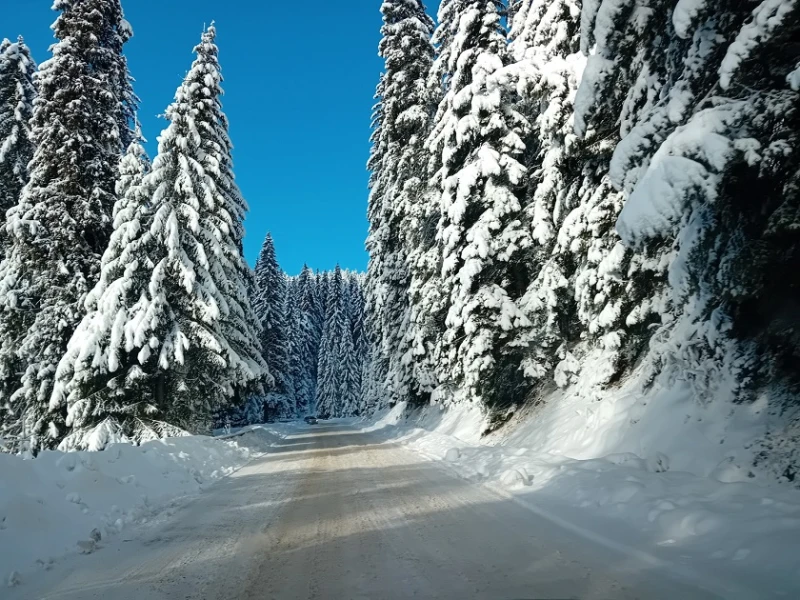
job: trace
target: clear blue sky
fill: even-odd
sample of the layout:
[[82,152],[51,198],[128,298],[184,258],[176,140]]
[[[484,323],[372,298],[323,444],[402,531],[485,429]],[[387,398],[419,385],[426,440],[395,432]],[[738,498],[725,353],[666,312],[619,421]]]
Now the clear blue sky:
[[[364,270],[368,259],[365,250],[369,139],[372,96],[383,63],[377,55],[381,21],[379,0],[340,3],[323,0],[306,0],[302,2],[243,2],[236,0],[121,0],[136,35],[125,47],[141,104],[140,114],[151,155],[155,153],[156,139],[166,122],[159,119],[193,60],[192,50],[205,24],[215,19],[225,82],[224,108],[230,119],[237,179],[250,206],[245,247],[248,260],[253,264],[267,230],[272,232],[281,266],[292,275],[298,272],[305,261],[314,269],[332,269],[338,261],[345,268]],[[44,61],[53,38],[49,27],[56,16],[49,0],[27,0],[2,7],[0,38],[23,35],[38,62]]]

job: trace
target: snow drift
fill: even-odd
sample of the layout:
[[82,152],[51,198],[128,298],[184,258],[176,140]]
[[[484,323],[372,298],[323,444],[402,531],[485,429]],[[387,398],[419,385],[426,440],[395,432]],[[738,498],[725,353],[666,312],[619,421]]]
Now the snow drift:
[[776,483],[773,475],[753,466],[754,448],[746,446],[762,434],[770,419],[756,406],[701,406],[693,401],[690,391],[679,385],[644,396],[624,387],[598,402],[576,386],[556,392],[544,406],[517,417],[500,432],[481,437],[487,426],[477,406],[432,406],[409,412],[402,403],[382,414],[364,429],[379,432],[435,460],[440,460],[466,479],[489,486],[565,527],[618,550],[624,550],[730,598],[795,596],[800,593],[800,581],[796,577],[800,550],[800,490]]
[[138,447],[122,444],[111,445],[103,452],[43,452],[34,460],[24,460],[16,455],[0,454],[0,561],[3,584],[15,585],[34,575],[32,570],[49,568],[62,555],[73,552],[91,553],[107,539],[136,524],[142,524],[162,514],[170,515],[178,505],[217,480],[231,474],[268,449],[280,436],[277,429],[254,427],[220,439],[202,436],[190,436],[150,442]]

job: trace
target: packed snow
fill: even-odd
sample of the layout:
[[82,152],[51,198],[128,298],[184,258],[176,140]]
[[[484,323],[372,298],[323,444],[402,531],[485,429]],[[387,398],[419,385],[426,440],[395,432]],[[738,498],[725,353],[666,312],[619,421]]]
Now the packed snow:
[[126,444],[111,445],[103,452],[43,452],[34,461],[0,453],[0,576],[5,584],[12,586],[22,584],[42,569],[48,570],[64,555],[72,553],[91,553],[101,547],[107,539],[157,518],[171,515],[176,508],[218,480],[235,472],[254,458],[268,451],[271,445],[283,437],[279,426],[256,426],[217,438],[202,436],[189,436],[150,442],[138,447]]

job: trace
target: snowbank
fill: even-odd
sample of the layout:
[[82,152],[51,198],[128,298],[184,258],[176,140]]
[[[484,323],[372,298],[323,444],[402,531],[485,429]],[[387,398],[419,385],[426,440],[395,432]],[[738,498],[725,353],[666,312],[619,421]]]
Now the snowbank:
[[[454,469],[463,478],[492,487],[537,513],[610,548],[630,554],[696,582],[728,598],[800,597],[800,490],[752,476],[750,469],[741,469],[736,459],[718,461],[733,450],[715,447],[712,428],[726,427],[693,420],[690,404],[684,405],[681,389],[673,389],[671,398],[649,398],[666,406],[632,420],[639,401],[627,395],[591,405],[576,398],[562,397],[549,409],[520,420],[512,432],[479,440],[485,425],[472,408],[453,407],[444,412],[436,406],[407,414],[403,405],[381,415],[366,429],[378,432]],[[740,444],[748,427],[733,428],[727,418],[728,433],[740,432],[732,444]],[[679,424],[672,422],[685,408],[690,418]],[[747,420],[747,414],[730,417]]]
[[281,437],[279,428],[257,427],[236,432],[225,439],[197,436],[182,437],[150,442],[138,447],[122,444],[113,445],[102,452],[44,452],[34,460],[24,460],[16,456],[0,454],[0,574],[2,585],[15,585],[31,575],[33,569],[48,569],[59,557],[72,552],[90,553],[106,539],[135,524],[142,524],[162,513],[171,514],[177,506],[215,481],[236,471],[253,458],[263,453]]

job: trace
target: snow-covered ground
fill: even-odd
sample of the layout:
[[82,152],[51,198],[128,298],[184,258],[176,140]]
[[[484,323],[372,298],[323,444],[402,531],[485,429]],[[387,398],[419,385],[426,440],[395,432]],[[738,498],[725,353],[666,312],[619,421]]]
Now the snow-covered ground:
[[0,574],[3,585],[14,586],[34,576],[37,570],[49,569],[65,555],[73,553],[91,553],[100,544],[129,528],[172,513],[179,506],[217,480],[235,472],[252,459],[266,452],[273,443],[282,438],[284,425],[251,427],[220,438],[198,436],[181,437],[147,443],[139,447],[123,444],[113,445],[103,452],[43,452],[35,461],[0,453]]
[[[219,598],[236,583],[259,597],[264,585],[306,593],[308,552],[328,566],[320,580],[342,586],[382,585],[383,565],[433,549],[453,578],[427,582],[447,590],[476,566],[505,552],[522,568],[484,586],[494,594],[503,579],[517,586],[563,576],[562,593],[575,586],[575,558],[601,583],[633,586],[627,592],[663,590],[671,581],[726,599],[800,598],[800,491],[745,470],[747,452],[731,457],[733,448],[713,441],[715,432],[704,427],[701,410],[677,428],[676,412],[692,409],[678,387],[646,400],[661,407],[653,417],[638,408],[645,399],[624,394],[595,403],[569,395],[516,419],[498,432],[484,437],[485,417],[478,408],[433,406],[410,414],[401,405],[367,422],[333,421],[310,427],[300,423],[257,426],[221,436],[174,438],[137,447],[119,444],[99,453],[44,453],[33,462],[0,454],[0,572],[21,599],[34,589],[64,589],[78,599],[94,584],[139,598],[139,576],[144,568],[152,585],[202,586],[221,578]],[[743,444],[749,427],[746,413],[726,416],[727,435]],[[538,563],[550,548],[558,548],[556,570],[544,575],[526,571],[519,565]],[[265,558],[274,561],[263,572],[284,574],[250,582],[251,565]],[[403,582],[421,565],[396,566],[391,576]],[[347,578],[341,572],[342,547],[354,553]],[[213,482],[237,472],[230,478],[172,516]],[[208,564],[198,559],[212,543],[222,548]],[[362,569],[365,554],[375,559],[371,572]],[[627,565],[628,574],[608,571],[612,564]],[[397,441],[418,453],[412,456],[390,443]],[[400,502],[408,503],[407,514],[396,514]],[[659,422],[676,437],[661,436]],[[491,520],[483,529],[466,525]],[[466,504],[478,511],[459,514]],[[493,537],[493,527],[507,532]],[[446,536],[436,528],[451,527]]]
[[[532,415],[525,415],[499,433],[481,437],[487,425],[481,411],[459,405],[445,409],[436,405],[409,414],[401,404],[365,425],[364,430],[380,432],[390,441],[403,443],[431,459],[441,460],[466,479],[489,486],[564,527],[615,550],[620,550],[722,592],[723,597],[800,597],[800,490],[759,475],[747,468],[746,436],[754,430],[745,422],[754,407],[741,408],[741,412],[705,425],[703,408],[694,407],[677,387],[647,400],[630,394],[592,403],[565,395]],[[728,444],[717,441],[726,428],[733,441]],[[641,404],[650,401],[663,407],[644,411]],[[673,422],[683,412],[685,422]]]
[[364,433],[347,420],[330,420],[311,426],[298,424],[268,452],[179,508],[169,519],[159,519],[106,542],[94,554],[64,557],[55,567],[2,594],[4,600],[56,599],[61,600],[165,600],[169,599],[236,600],[335,598],[398,600],[421,598],[495,600],[502,598],[580,598],[584,600],[714,600],[762,597],[727,594],[730,588],[676,578],[669,570],[592,542],[557,525],[491,489],[462,480],[441,461],[432,461],[397,444],[386,443],[386,432]]

